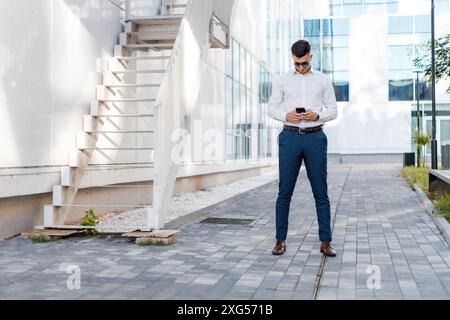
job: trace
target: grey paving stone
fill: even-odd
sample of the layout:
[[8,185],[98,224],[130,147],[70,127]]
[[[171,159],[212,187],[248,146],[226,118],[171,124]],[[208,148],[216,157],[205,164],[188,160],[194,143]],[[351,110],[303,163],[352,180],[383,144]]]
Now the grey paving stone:
[[[159,299],[313,299],[316,293],[318,299],[450,299],[450,250],[440,236],[435,225],[416,199],[415,194],[398,174],[402,166],[381,164],[345,165],[329,165],[328,174],[329,195],[334,224],[332,245],[339,251],[336,258],[326,258],[318,289],[316,286],[317,274],[323,260],[320,253],[314,200],[305,171],[301,171],[292,199],[288,240],[288,250],[285,255],[277,257],[271,255],[275,232],[275,204],[278,188],[277,181],[251,192],[227,205],[222,204],[211,210],[211,216],[240,214],[260,217],[254,227],[190,223],[183,226],[177,236],[178,242],[175,246],[141,248],[119,239],[77,238],[36,245],[25,239],[14,238],[0,243],[0,299],[99,299]],[[65,286],[69,276],[61,266],[80,265],[82,289],[78,291],[68,291]],[[368,265],[380,269],[380,289],[367,288],[367,280],[376,274],[367,273]]]

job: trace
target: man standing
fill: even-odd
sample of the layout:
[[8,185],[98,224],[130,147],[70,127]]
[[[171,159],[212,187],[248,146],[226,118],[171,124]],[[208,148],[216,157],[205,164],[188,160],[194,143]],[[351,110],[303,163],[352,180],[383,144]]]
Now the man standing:
[[276,205],[276,243],[272,253],[276,255],[282,255],[286,250],[286,240],[288,228],[288,220],[290,204],[302,161],[304,160],[308,178],[314,195],[316,209],[319,228],[319,237],[321,241],[321,252],[327,256],[336,256],[336,252],[330,245],[332,238],[330,222],[330,203],[328,198],[327,181],[327,137],[322,128],[325,122],[335,119],[337,115],[337,105],[334,90],[331,82],[328,77],[311,67],[310,45],[307,41],[301,40],[292,45],[292,57],[296,68],[273,82],[273,88],[268,107],[268,115],[273,118],[284,122],[283,131],[278,135],[279,153],[279,190]]

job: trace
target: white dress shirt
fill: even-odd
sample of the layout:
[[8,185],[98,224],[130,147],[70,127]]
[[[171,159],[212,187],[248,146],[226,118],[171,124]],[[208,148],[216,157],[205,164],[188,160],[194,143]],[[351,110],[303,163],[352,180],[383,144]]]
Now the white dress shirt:
[[[304,75],[296,71],[295,69],[273,81],[272,88],[272,94],[269,101],[268,108],[268,113],[269,117],[282,121],[287,125],[300,127],[301,128],[314,127],[337,118],[337,105],[333,86],[331,80],[323,73],[311,67],[310,71]],[[286,118],[287,113],[292,111],[298,107],[303,107],[319,114],[320,118],[316,121],[301,120],[296,123],[287,121]]]

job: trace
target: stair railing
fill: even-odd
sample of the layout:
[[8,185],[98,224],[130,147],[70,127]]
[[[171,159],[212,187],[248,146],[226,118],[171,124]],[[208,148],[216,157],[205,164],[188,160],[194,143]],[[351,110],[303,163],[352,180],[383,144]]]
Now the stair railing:
[[202,66],[201,62],[205,57],[210,46],[209,39],[205,34],[209,27],[214,3],[210,0],[197,0],[190,1],[180,27],[156,101],[155,105],[154,168],[153,193],[153,205],[148,209],[147,224],[149,228],[162,228],[166,222],[168,209],[175,185],[179,165],[181,161],[173,151],[178,142],[178,130],[185,128],[185,122],[197,102],[201,84]]
[[132,17],[145,16],[168,15],[174,14],[178,12],[182,13],[185,10],[176,10],[186,8],[192,0],[125,0],[125,21]]

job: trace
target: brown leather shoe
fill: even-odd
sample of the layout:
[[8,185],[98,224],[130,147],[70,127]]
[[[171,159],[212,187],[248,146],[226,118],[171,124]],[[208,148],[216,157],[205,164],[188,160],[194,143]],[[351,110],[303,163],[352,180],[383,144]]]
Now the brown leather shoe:
[[275,247],[273,248],[272,253],[274,255],[282,255],[286,250],[286,244],[284,240],[277,240],[276,243]]
[[331,247],[330,242],[331,241],[322,241],[321,245],[320,252],[324,254],[325,256],[334,257],[336,256],[336,250]]

